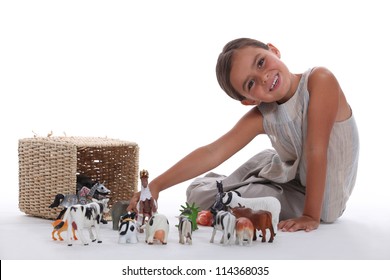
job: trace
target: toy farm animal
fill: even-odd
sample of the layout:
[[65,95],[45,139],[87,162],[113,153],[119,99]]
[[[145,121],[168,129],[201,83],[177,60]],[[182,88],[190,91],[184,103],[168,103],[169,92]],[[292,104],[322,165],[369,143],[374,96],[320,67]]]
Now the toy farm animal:
[[214,242],[214,238],[217,230],[222,231],[222,237],[220,243],[227,245],[231,244],[234,239],[235,228],[236,220],[235,216],[230,213],[226,211],[220,210],[222,211],[216,212],[214,218],[214,222],[212,236],[210,240],[210,244]]
[[247,244],[251,245],[255,231],[253,224],[248,218],[244,217],[240,217],[236,219],[236,244],[238,244],[242,246],[244,243],[244,241],[247,241]]
[[138,227],[135,220],[136,214],[135,212],[127,214],[121,216],[119,230],[119,236],[118,243],[121,244],[129,243],[134,244],[138,242],[137,231],[137,227]]
[[270,233],[270,237],[268,242],[273,242],[274,238],[275,235],[274,230],[272,223],[272,215],[269,211],[259,210],[256,211],[249,208],[243,207],[237,207],[231,209],[232,214],[237,218],[244,217],[248,218],[252,223],[254,228],[253,233],[253,240],[257,240],[256,233],[256,229],[262,232],[262,242],[266,242],[266,230],[269,229]]
[[[83,228],[87,228],[89,230],[90,238],[93,242],[97,240],[97,243],[101,243],[99,234],[99,230],[101,218],[104,213],[108,213],[108,197],[99,201],[93,198],[93,202],[83,205],[79,204],[71,206],[67,209],[62,220],[54,229],[60,229],[67,221],[68,225],[68,246],[72,246],[71,235],[71,230],[72,228],[77,231],[77,234],[81,240],[84,245],[88,245],[84,237],[82,230]],[[95,230],[96,238],[92,231],[93,226]]]
[[[138,217],[138,223],[142,225],[144,225],[150,218],[153,214],[157,212],[157,204],[156,200],[152,197],[148,184],[148,180],[149,174],[147,170],[141,170],[140,173],[141,184],[140,197],[139,201],[137,205]],[[140,232],[143,232],[142,228],[141,226]]]
[[[52,238],[53,240],[57,240],[56,236],[55,238],[55,233],[57,233],[58,239],[61,241],[63,241],[63,237],[62,239],[61,234],[63,231],[67,231],[68,227],[68,224],[65,220],[65,222],[61,228],[57,229],[54,228],[63,220],[59,219],[57,220],[56,220],[52,223],[53,229],[52,234]],[[72,227],[73,238],[74,240],[78,240],[75,234],[75,231]]]
[[265,210],[271,212],[272,216],[272,222],[275,234],[277,231],[277,226],[279,221],[279,217],[281,209],[281,205],[279,200],[277,198],[269,196],[268,197],[248,198],[243,198],[239,192],[235,191],[223,192],[222,182],[217,182],[218,193],[216,197],[216,200],[212,208],[215,212],[222,209],[226,209],[226,207],[234,208],[235,207],[245,207],[250,208],[254,210]]
[[145,230],[145,242],[151,245],[155,242],[153,241],[155,240],[159,241],[166,246],[168,237],[169,229],[169,224],[168,220],[165,215],[156,213],[150,219],[146,224],[142,225],[142,226]]
[[115,202],[111,208],[112,226],[113,230],[118,230],[119,228],[119,224],[122,216],[127,214],[128,213],[127,208],[129,205],[129,201],[122,200],[120,201]]
[[197,224],[204,226],[212,226],[213,222],[213,216],[211,212],[212,211],[207,210],[203,210],[199,212],[196,220]]
[[73,205],[78,204],[85,204],[91,202],[93,198],[100,200],[110,194],[110,190],[105,187],[103,183],[96,182],[90,187],[91,183],[87,183],[83,186],[78,181],[77,183],[76,190],[76,194],[57,194],[53,202],[49,207],[50,208],[60,207],[60,206],[64,207],[57,217],[57,219],[61,219],[67,208]]
[[179,218],[179,223],[178,227],[179,233],[179,243],[183,244],[187,243],[190,245],[192,245],[192,230],[193,232],[192,226],[192,222],[189,217],[188,217],[181,215],[177,218]]

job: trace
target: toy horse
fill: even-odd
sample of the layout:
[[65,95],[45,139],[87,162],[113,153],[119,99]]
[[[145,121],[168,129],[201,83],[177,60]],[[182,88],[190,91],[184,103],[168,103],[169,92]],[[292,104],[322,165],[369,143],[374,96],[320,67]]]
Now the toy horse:
[[[57,215],[57,219],[61,219],[64,213],[66,212],[67,208],[73,205],[80,204],[84,205],[91,202],[93,198],[100,200],[104,198],[109,194],[110,194],[110,190],[105,187],[103,183],[88,181],[85,176],[77,176],[76,194],[57,194],[53,202],[48,208],[53,208],[61,206],[65,208]],[[103,224],[105,222],[102,220]]]
[[[62,227],[58,229],[55,228],[63,221],[61,219],[57,219],[52,223],[53,229],[52,234],[52,238],[53,240],[57,240],[56,236],[55,238],[55,233],[57,233],[58,239],[61,241],[65,240],[61,237],[61,233],[64,231],[67,231],[68,227],[68,223],[65,221]],[[75,234],[75,230],[76,229],[72,228],[73,235],[73,239],[76,240],[78,240]]]

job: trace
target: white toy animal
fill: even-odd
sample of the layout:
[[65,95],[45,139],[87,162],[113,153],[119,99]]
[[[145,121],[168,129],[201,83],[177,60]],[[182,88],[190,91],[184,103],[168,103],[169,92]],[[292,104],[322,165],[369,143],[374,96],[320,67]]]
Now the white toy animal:
[[231,191],[223,193],[221,200],[222,204],[231,208],[240,207],[245,207],[250,208],[253,210],[265,210],[271,212],[272,216],[272,222],[275,234],[277,231],[277,226],[279,222],[279,217],[281,209],[281,205],[279,200],[277,198],[269,196],[267,197],[249,198],[245,198],[241,197],[240,193],[236,191]]
[[150,219],[147,223],[142,226],[141,225],[141,229],[145,229],[145,242],[151,245],[154,243],[154,239],[159,241],[166,246],[168,237],[169,229],[169,224],[168,220],[165,215],[156,213]]
[[183,244],[187,243],[190,245],[192,245],[192,224],[191,220],[188,217],[181,215],[177,218],[179,218],[179,223],[178,227],[179,233],[179,243]]
[[236,220],[235,216],[230,213],[226,211],[221,210],[214,215],[214,222],[212,236],[210,242],[210,243],[214,243],[214,238],[217,230],[222,231],[223,234],[220,242],[224,245],[228,245],[233,244],[234,239],[235,235],[235,230]]
[[[103,242],[100,240],[99,231],[100,224],[103,213],[109,213],[108,204],[108,198],[100,200],[93,199],[93,202],[83,205],[79,204],[70,206],[66,211],[62,220],[54,229],[60,229],[66,220],[68,225],[67,236],[68,242],[68,246],[72,246],[71,235],[72,237],[72,228],[77,231],[77,235],[81,240],[84,245],[88,245],[82,232],[83,228],[87,228],[90,234],[90,238],[93,242],[97,240],[97,244]],[[92,226],[95,232],[96,236],[93,235]]]
[[132,214],[128,214],[121,216],[119,230],[118,228],[119,234],[118,243],[121,244],[131,243],[132,244],[138,243],[137,229],[138,227],[137,223],[135,220],[135,213],[130,213]]

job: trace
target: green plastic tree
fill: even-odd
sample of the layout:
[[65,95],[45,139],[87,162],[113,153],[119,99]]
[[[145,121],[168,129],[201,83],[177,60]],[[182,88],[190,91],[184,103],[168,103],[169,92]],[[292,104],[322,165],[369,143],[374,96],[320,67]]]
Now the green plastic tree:
[[195,206],[195,205],[193,202],[192,205],[188,204],[188,202],[186,202],[186,206],[181,205],[182,209],[180,210],[181,214],[182,215],[187,217],[191,220],[192,224],[192,229],[193,231],[198,229],[196,221],[197,217],[198,214],[200,210],[199,207]]

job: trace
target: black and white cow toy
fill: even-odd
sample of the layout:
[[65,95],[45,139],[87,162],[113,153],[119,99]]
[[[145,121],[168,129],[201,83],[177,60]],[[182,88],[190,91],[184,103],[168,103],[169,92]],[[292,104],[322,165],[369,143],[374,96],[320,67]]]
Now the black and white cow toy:
[[210,242],[210,243],[214,243],[214,238],[217,230],[222,231],[222,237],[220,241],[223,245],[229,245],[234,244],[236,219],[234,215],[226,211],[222,210],[214,214],[214,219],[212,236]]
[[120,223],[119,230],[118,228],[119,234],[118,243],[120,244],[124,244],[128,243],[133,244],[138,243],[137,229],[139,227],[136,221],[136,213],[132,212],[134,213],[129,213],[124,215],[120,217]]
[[[97,243],[101,243],[99,234],[101,219],[102,215],[109,212],[108,204],[109,198],[105,198],[100,200],[93,199],[93,202],[83,205],[79,204],[71,206],[67,209],[62,220],[54,229],[60,229],[67,221],[68,227],[67,233],[68,246],[72,246],[72,228],[77,231],[77,235],[81,240],[84,245],[88,245],[88,242],[86,241],[82,231],[83,231],[84,227],[88,229],[92,242],[97,241]],[[94,228],[95,234],[93,233],[92,228]]]

